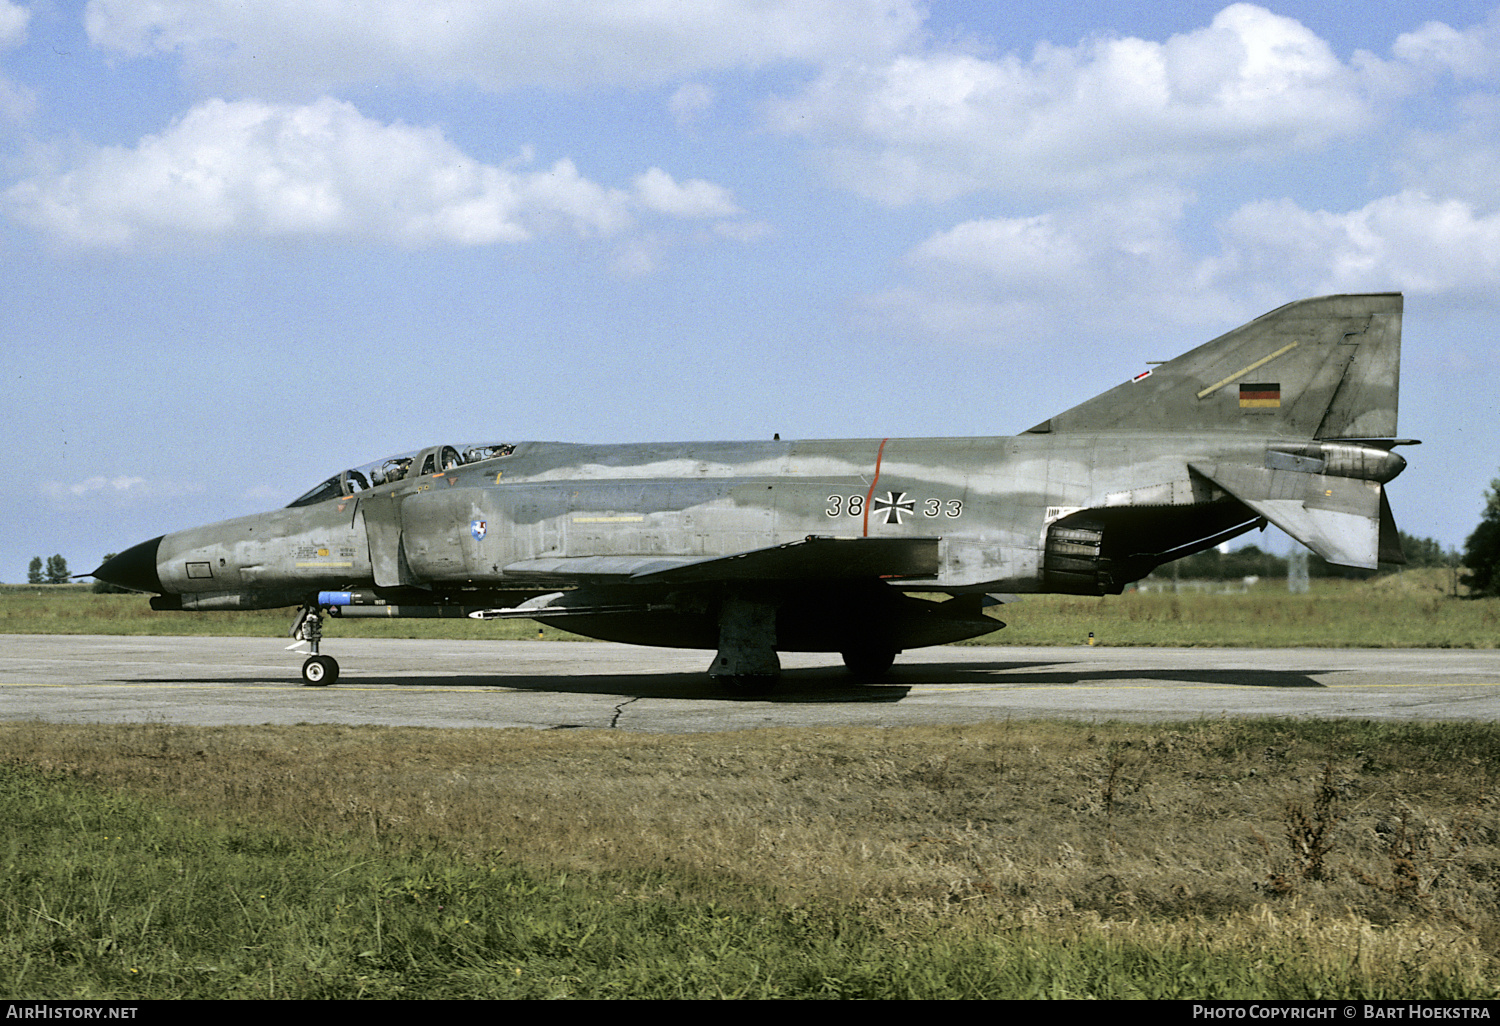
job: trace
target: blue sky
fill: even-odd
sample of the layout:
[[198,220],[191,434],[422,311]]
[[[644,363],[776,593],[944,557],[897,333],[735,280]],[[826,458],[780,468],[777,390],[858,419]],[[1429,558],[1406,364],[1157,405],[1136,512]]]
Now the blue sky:
[[1330,292],[1402,290],[1407,296],[1400,433],[1425,440],[1390,493],[1402,529],[1460,546],[1500,468],[1495,325],[1500,314],[1500,14],[1488,4],[1339,3],[1002,5],[891,0],[598,0],[155,0],[0,2],[0,366],[11,477],[0,507],[0,580],[23,580],[29,557],[63,553],[74,570],[161,532],[284,504],[337,469],[435,442],[534,438],[585,441],[1012,434],[1284,302]]

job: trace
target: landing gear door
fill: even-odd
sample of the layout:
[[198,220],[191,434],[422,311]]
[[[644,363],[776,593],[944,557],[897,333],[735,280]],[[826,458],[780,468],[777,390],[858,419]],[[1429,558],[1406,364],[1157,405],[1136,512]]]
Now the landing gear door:
[[394,587],[417,583],[407,564],[402,543],[401,503],[404,496],[385,494],[364,498],[361,503],[364,515],[370,551],[370,557],[375,585],[382,587]]

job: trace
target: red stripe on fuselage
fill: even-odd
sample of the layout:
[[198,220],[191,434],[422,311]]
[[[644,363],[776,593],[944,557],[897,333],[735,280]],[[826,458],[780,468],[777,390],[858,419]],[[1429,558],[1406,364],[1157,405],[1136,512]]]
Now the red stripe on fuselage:
[[887,439],[882,439],[877,454],[874,474],[865,499],[863,514],[863,527],[862,532],[863,536],[868,537],[868,522],[871,502],[873,498],[873,494],[879,479],[883,457],[883,452]]

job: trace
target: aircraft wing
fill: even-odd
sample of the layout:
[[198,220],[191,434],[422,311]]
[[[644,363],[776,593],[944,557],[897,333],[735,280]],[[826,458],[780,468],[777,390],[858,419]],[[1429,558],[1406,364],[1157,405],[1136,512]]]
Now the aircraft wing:
[[[645,599],[632,598],[624,589],[642,585],[677,586],[721,582],[817,580],[821,582],[935,577],[940,570],[939,538],[841,538],[810,536],[800,541],[719,557],[698,558],[656,555],[628,555],[539,558],[505,565],[505,577],[530,584],[577,588],[537,596],[514,607],[476,611],[469,615],[477,619],[558,617],[650,612],[660,607]],[[642,595],[660,594],[652,590]]]
[[721,557],[700,558],[656,555],[624,555],[539,558],[509,564],[502,569],[506,577],[542,583],[570,584],[591,583],[689,584],[716,581],[764,581],[886,579],[936,576],[940,570],[939,538],[840,538],[811,536],[799,541]]

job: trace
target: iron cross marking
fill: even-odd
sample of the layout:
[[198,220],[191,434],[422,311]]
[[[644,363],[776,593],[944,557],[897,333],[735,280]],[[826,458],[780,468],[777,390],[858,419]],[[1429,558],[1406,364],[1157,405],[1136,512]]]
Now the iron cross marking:
[[884,523],[902,525],[902,514],[915,514],[915,500],[905,498],[906,492],[888,492],[886,497],[875,499],[873,505],[872,512],[877,515],[884,513],[885,517]]

